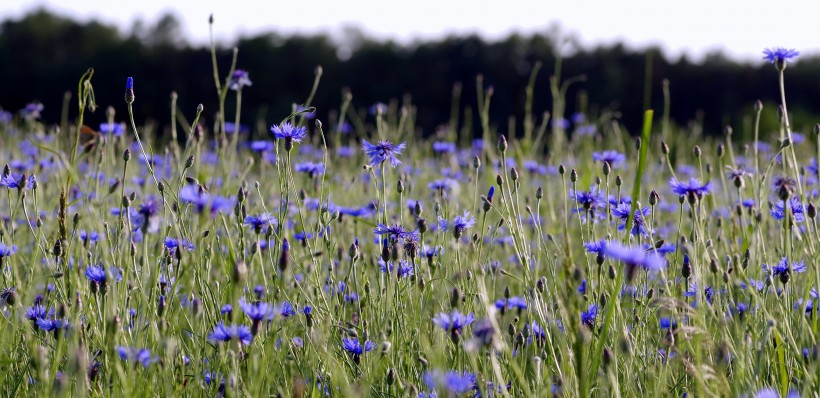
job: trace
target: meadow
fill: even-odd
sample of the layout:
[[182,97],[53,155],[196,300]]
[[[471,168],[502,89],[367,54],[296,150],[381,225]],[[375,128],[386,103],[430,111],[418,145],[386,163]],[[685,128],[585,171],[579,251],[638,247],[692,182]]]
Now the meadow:
[[[524,108],[522,121],[500,129],[488,116],[493,90],[478,79],[477,125],[459,124],[462,104],[454,103],[454,119],[424,139],[414,126],[415,108],[406,100],[357,109],[351,96],[343,97],[331,121],[318,120],[310,99],[321,86],[321,67],[312,90],[279,119],[244,128],[240,123],[242,91],[260,89],[241,68],[214,64],[214,83],[220,109],[178,109],[172,96],[168,131],[157,131],[146,115],[133,115],[132,104],[139,99],[139,82],[127,77],[123,102],[103,109],[95,103],[94,91],[122,89],[93,86],[93,69],[81,77],[59,127],[38,122],[41,106],[34,103],[16,113],[0,112],[0,160],[3,164],[0,239],[2,275],[0,342],[4,396],[134,396],[453,397],[817,396],[820,389],[817,336],[820,325],[814,306],[819,285],[817,212],[820,126],[790,126],[785,86],[798,52],[779,48],[764,51],[773,85],[781,87],[781,103],[749,102],[752,127],[740,140],[731,129],[708,136],[696,124],[677,126],[667,118],[672,95],[666,90],[666,110],[645,112],[643,130],[629,133],[612,115],[587,112],[564,115],[566,87],[574,81],[554,74],[549,85],[554,107],[547,112]],[[779,115],[780,128],[761,132],[759,120],[764,111]],[[92,112],[105,112],[108,122],[89,128],[83,118]],[[530,84],[527,104],[539,87]]]

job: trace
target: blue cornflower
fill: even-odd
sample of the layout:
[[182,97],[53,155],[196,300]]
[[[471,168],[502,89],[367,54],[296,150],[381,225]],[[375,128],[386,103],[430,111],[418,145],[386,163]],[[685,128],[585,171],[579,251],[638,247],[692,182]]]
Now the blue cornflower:
[[20,112],[25,119],[30,120],[39,119],[44,108],[43,104],[36,102],[27,104]]
[[[711,286],[706,286],[704,289],[704,296],[708,304],[712,305],[715,292],[714,288]],[[694,282],[690,284],[690,290],[683,293],[684,297],[695,297],[697,294],[698,285]],[[696,300],[692,305],[694,307],[698,306]]]
[[79,232],[79,236],[82,242],[87,245],[88,244],[92,244],[96,243],[99,239],[99,233],[95,231],[89,232],[88,232],[84,230],[80,230]]
[[195,249],[195,245],[191,242],[184,239],[180,239],[168,237],[164,238],[164,244],[165,248],[171,252],[175,252],[180,247],[191,251]]
[[[804,208],[800,198],[796,197],[789,198],[789,207],[794,221],[799,223],[804,221]],[[770,211],[772,216],[777,220],[782,220],[785,216],[785,203],[781,200],[774,204]]]
[[499,299],[495,301],[495,307],[500,310],[505,309],[515,309],[521,311],[527,309],[528,307],[526,300],[522,297],[514,296],[507,299]]
[[582,312],[580,316],[582,324],[583,324],[591,328],[594,327],[595,320],[598,312],[598,305],[593,303],[589,305],[587,310]]
[[711,191],[711,182],[702,185],[697,178],[691,177],[688,183],[681,182],[675,178],[672,178],[669,183],[672,192],[680,196],[685,196],[691,205],[696,202],[695,201],[700,199]]
[[[649,236],[649,231],[646,227],[644,218],[650,214],[650,207],[645,207],[634,211],[633,224],[630,233],[635,236]],[[623,232],[626,228],[626,224],[631,208],[631,204],[626,203],[622,203],[611,209],[612,214],[620,219],[622,223],[618,225],[618,230]]]
[[36,304],[26,309],[25,313],[25,317],[31,321],[35,321],[40,318],[44,318],[53,316],[54,312],[54,308],[47,308],[40,304]]
[[123,135],[125,131],[125,125],[122,123],[101,123],[99,129],[99,133],[103,136],[114,136],[118,137]]
[[452,228],[454,236],[457,240],[461,237],[466,229],[472,228],[475,224],[475,218],[468,213],[470,212],[465,210],[463,215],[456,215],[450,223],[440,215],[438,219],[438,226],[440,230],[445,231]]
[[259,140],[255,141],[249,142],[249,146],[252,151],[261,153],[263,152],[272,151],[275,149],[275,145],[273,142],[265,140]]
[[432,190],[438,192],[451,191],[457,184],[455,180],[447,178],[449,179],[437,179],[428,183],[428,187]]
[[264,228],[270,225],[275,225],[278,221],[269,213],[263,213],[257,216],[247,215],[243,224],[252,226],[253,231],[258,234],[262,232]]
[[236,69],[231,76],[229,84],[229,88],[234,91],[241,90],[242,87],[247,86],[253,85],[249,78],[249,73],[245,70],[240,69]]
[[107,275],[103,267],[94,266],[90,266],[86,268],[85,275],[92,284],[93,285],[104,285],[107,280]]
[[39,318],[35,320],[35,324],[42,330],[46,332],[54,331],[55,333],[61,329],[67,329],[69,325],[65,320],[54,319],[50,318]]
[[[478,388],[476,381],[476,375],[468,372],[449,371],[445,372],[437,371],[427,372],[423,375],[423,379],[429,390],[436,391],[434,390],[446,391],[449,396],[461,396],[469,392],[477,392]],[[438,396],[434,393],[431,393],[426,396]]]
[[658,254],[653,250],[648,251],[640,247],[628,247],[616,242],[609,242],[603,251],[604,256],[626,264],[626,277],[627,281],[631,281],[637,268],[641,268],[647,271],[658,271],[663,269],[666,265],[666,261]]
[[147,349],[139,349],[120,346],[116,347],[119,356],[122,360],[127,361],[134,361],[139,364],[146,368],[151,364],[156,362],[160,359],[156,356],[152,356],[150,351]]
[[610,167],[615,168],[619,167],[626,159],[625,155],[614,150],[609,150],[601,152],[594,152],[592,156],[594,161],[597,161],[609,163]]
[[448,142],[437,141],[432,144],[433,151],[436,153],[453,153],[456,151],[456,147],[455,143]]
[[377,345],[373,342],[367,339],[363,344],[356,338],[344,338],[342,342],[343,346],[343,349],[352,355],[354,362],[359,363],[362,354],[368,352],[372,351]]
[[369,165],[376,166],[381,164],[384,162],[389,161],[391,166],[395,167],[401,164],[401,161],[395,156],[400,154],[406,148],[406,143],[396,144],[397,145],[385,140],[379,141],[376,145],[372,144],[366,140],[362,139],[362,148],[369,157],[370,159]]
[[376,228],[374,228],[374,233],[377,235],[387,235],[390,240],[397,240],[402,239],[410,235],[415,236],[419,235],[417,231],[405,231],[401,225],[396,225],[388,226],[384,224],[378,224]]
[[285,301],[278,306],[278,311],[281,316],[285,318],[296,315],[296,311],[292,304],[288,301]]
[[601,241],[595,242],[585,242],[583,243],[586,249],[587,253],[603,254],[603,252],[606,248],[608,242],[604,239],[599,240]]
[[[399,278],[405,278],[414,275],[414,268],[413,264],[402,259],[399,263],[397,274]],[[386,262],[381,258],[377,261],[381,271],[385,273],[390,273],[394,270],[395,266],[392,262]]]
[[212,333],[208,336],[208,340],[215,343],[218,342],[227,342],[234,339],[238,340],[241,344],[248,345],[252,342],[253,336],[249,328],[243,325],[237,325],[225,326],[223,322],[216,325]]
[[26,177],[25,174],[17,176],[13,174],[9,174],[0,178],[0,186],[5,187],[11,189],[32,189],[36,182],[36,178],[33,174]]
[[801,261],[790,263],[786,257],[783,257],[779,263],[774,266],[770,266],[764,263],[762,266],[763,270],[775,277],[779,277],[782,283],[787,283],[791,277],[791,273],[804,273],[807,269],[806,265]]
[[293,146],[293,142],[301,143],[302,139],[306,138],[307,131],[305,126],[297,127],[293,126],[290,122],[286,122],[280,125],[273,125],[270,130],[273,134],[275,139],[283,139],[285,142],[285,150],[290,151]]
[[677,327],[677,323],[675,320],[668,317],[664,317],[659,319],[659,325],[661,329],[673,329]]
[[253,303],[248,303],[244,298],[240,298],[239,305],[242,310],[248,317],[253,322],[269,321],[274,319],[276,312],[275,308],[269,304],[261,301]]
[[0,243],[0,260],[1,260],[6,257],[10,256],[17,252],[17,248],[16,245],[7,245],[3,243]]
[[767,48],[763,50],[763,59],[771,63],[775,63],[784,64],[791,61],[800,55],[800,52],[794,49],[789,49],[782,47],[776,47],[774,48]]
[[572,210],[576,213],[581,213],[585,221],[588,215],[592,216],[593,220],[597,217],[601,218],[606,216],[604,211],[595,211],[601,208],[606,208],[606,198],[604,193],[597,186],[592,188],[588,191],[579,191],[571,190],[569,195],[571,199],[576,201],[579,206]]
[[325,170],[324,164],[320,163],[308,162],[303,162],[295,165],[295,170],[302,173],[309,174],[307,175],[312,178],[324,174]]
[[451,332],[451,338],[455,341],[458,339],[462,332],[463,328],[474,322],[475,318],[473,313],[466,315],[463,314],[457,310],[453,310],[450,314],[444,313],[440,313],[432,319],[432,322],[444,330]]

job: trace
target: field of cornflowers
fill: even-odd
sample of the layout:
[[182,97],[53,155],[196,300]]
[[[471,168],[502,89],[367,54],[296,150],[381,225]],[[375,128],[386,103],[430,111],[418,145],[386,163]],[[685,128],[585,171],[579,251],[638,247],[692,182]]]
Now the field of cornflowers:
[[[242,130],[239,113],[218,117],[234,99],[239,110],[242,90],[256,89],[247,73],[232,66],[224,79],[214,77],[221,109],[194,111],[161,140],[131,112],[131,104],[139,100],[139,83],[128,77],[124,102],[106,110],[108,122],[90,130],[83,119],[95,107],[93,91],[120,89],[92,87],[92,70],[82,77],[74,97],[80,114],[61,131],[38,122],[39,104],[2,116],[2,194],[0,355],[4,395],[141,396],[375,396],[392,397],[611,396],[817,396],[820,389],[817,337],[820,327],[814,304],[820,279],[815,201],[818,197],[818,127],[810,137],[791,130],[783,81],[796,50],[775,49],[764,52],[783,94],[781,104],[749,103],[754,116],[779,108],[780,131],[753,131],[754,139],[739,143],[730,132],[709,138],[695,128],[677,128],[648,110],[642,131],[632,136],[609,116],[577,113],[566,121],[561,115],[564,87],[554,78],[555,109],[538,123],[528,108],[523,132],[493,130],[486,116],[493,92],[480,87],[478,140],[449,124],[428,141],[416,137],[411,104],[374,105],[369,112],[355,112],[346,96],[333,123],[317,121],[309,100],[269,128]],[[186,118],[173,105],[173,120]],[[215,115],[207,127],[199,116]]]

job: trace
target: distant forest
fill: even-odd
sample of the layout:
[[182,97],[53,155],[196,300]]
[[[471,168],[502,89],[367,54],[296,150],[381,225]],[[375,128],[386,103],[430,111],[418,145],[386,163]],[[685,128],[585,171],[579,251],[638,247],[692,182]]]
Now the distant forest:
[[[254,85],[243,90],[242,124],[264,126],[278,121],[309,96],[317,65],[324,71],[314,102],[318,119],[327,120],[341,107],[343,93],[352,93],[352,106],[366,118],[367,109],[377,102],[402,104],[409,100],[415,108],[418,134],[429,135],[452,120],[454,86],[461,85],[457,114],[458,129],[478,125],[476,108],[477,76],[481,75],[483,89],[493,88],[489,120],[498,131],[506,132],[514,125],[519,132],[524,119],[526,88],[535,64],[542,63],[535,81],[532,112],[538,124],[552,107],[549,78],[556,73],[556,55],[563,50],[560,75],[562,81],[585,76],[567,89],[565,119],[576,112],[619,119],[628,130],[637,131],[646,105],[663,112],[663,81],[668,81],[671,94],[671,121],[683,127],[695,121],[709,134],[719,133],[727,124],[742,132],[747,129],[755,100],[763,100],[767,129],[776,129],[778,92],[776,68],[762,61],[751,64],[736,63],[717,52],[695,64],[684,57],[672,62],[657,48],[633,50],[620,44],[568,51],[550,34],[512,35],[502,40],[488,42],[477,36],[453,37],[405,45],[361,37],[343,47],[328,35],[288,36],[272,33],[238,39],[231,45],[218,47],[217,56],[223,80],[231,63],[233,45],[238,49],[237,67],[248,71]],[[83,23],[42,10],[0,24],[0,107],[15,112],[34,100],[44,104],[43,120],[49,124],[59,122],[65,91],[76,91],[77,81],[89,66],[96,70],[92,80],[100,110],[87,118],[90,124],[105,121],[105,106],[115,106],[123,119],[123,90],[127,76],[135,77],[137,118],[166,126],[170,121],[170,93],[177,92],[179,108],[190,117],[199,103],[205,104],[204,120],[211,121],[218,106],[209,47],[189,45],[182,36],[179,22],[169,14],[150,26],[139,25],[126,29],[97,22]],[[789,106],[797,131],[806,131],[820,119],[820,58],[802,57],[786,70],[786,87]],[[227,108],[229,122],[234,110]],[[77,112],[72,102],[71,117]]]

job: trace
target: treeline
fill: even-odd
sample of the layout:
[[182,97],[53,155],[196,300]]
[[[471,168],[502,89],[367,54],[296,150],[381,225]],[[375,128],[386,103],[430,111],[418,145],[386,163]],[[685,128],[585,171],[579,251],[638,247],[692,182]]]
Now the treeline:
[[[324,73],[314,102],[321,120],[340,107],[343,92],[352,92],[354,108],[365,110],[376,102],[402,101],[409,95],[417,109],[417,125],[426,136],[451,119],[453,84],[461,83],[459,124],[464,125],[464,109],[470,107],[476,126],[476,77],[482,74],[484,88],[493,87],[490,121],[504,132],[512,115],[520,127],[525,107],[525,90],[535,63],[543,63],[535,82],[533,113],[538,123],[544,111],[552,110],[549,78],[555,73],[557,39],[543,35],[515,35],[490,43],[476,36],[454,37],[407,46],[362,38],[344,50],[327,35],[285,37],[274,33],[237,39],[238,67],[249,71],[253,86],[243,90],[243,124],[253,124],[261,117],[269,125],[290,112],[292,104],[305,101],[312,87],[316,67],[321,65]],[[135,113],[143,120],[151,118],[164,125],[170,120],[170,92],[177,92],[181,109],[191,115],[197,104],[203,103],[210,121],[217,106],[210,49],[187,45],[181,35],[177,19],[168,15],[152,26],[136,26],[126,33],[122,28],[95,22],[81,23],[40,9],[19,20],[4,21],[0,27],[0,106],[12,112],[35,100],[44,103],[43,119],[51,123],[59,122],[64,92],[76,90],[77,80],[89,66],[96,70],[93,80],[97,103],[104,108],[89,118],[93,123],[105,120],[104,106],[112,105],[122,110],[125,77],[134,76],[136,83]],[[561,80],[584,75],[585,79],[568,87],[565,117],[577,111],[614,115],[633,131],[637,129],[646,103],[659,111],[663,109],[663,80],[669,80],[671,95],[671,119],[682,126],[699,119],[707,133],[719,132],[726,124],[742,130],[756,99],[761,99],[771,113],[767,118],[770,129],[774,127],[776,104],[779,97],[776,72],[772,64],[740,64],[713,53],[697,64],[684,58],[672,62],[664,57],[659,49],[631,50],[619,44],[578,51],[562,58]],[[803,57],[786,71],[789,109],[799,130],[815,124],[820,102],[820,59]],[[231,62],[231,47],[220,47],[217,56],[223,78]]]

